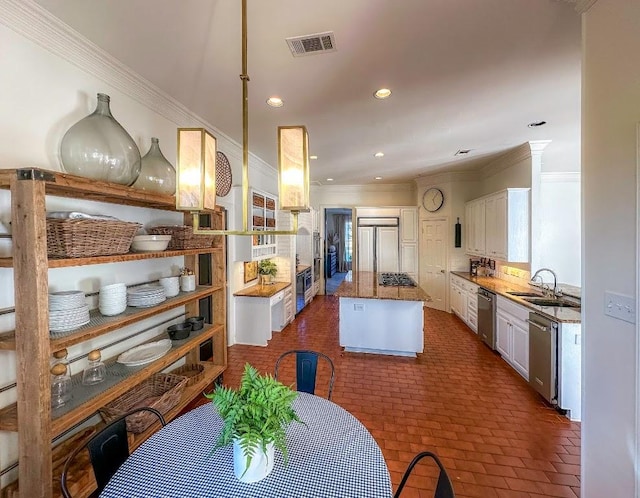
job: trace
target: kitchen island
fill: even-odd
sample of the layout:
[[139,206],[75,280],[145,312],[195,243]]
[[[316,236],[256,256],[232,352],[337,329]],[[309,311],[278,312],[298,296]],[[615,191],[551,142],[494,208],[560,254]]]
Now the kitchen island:
[[[423,290],[406,276],[387,285],[381,285],[379,274],[372,272],[356,272],[350,271],[334,294],[339,297],[340,310],[339,315],[339,334],[340,344],[348,352],[361,352],[415,357],[417,353],[422,353],[424,349],[423,319],[424,303],[432,300]],[[412,282],[414,286],[402,285]]]

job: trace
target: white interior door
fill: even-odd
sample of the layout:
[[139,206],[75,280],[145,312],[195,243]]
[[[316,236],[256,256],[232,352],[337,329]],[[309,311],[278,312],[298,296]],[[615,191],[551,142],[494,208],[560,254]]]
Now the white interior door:
[[357,258],[358,271],[365,271],[374,272],[374,227],[358,227],[357,249],[358,259]]
[[376,272],[399,272],[399,232],[397,227],[376,227]]
[[423,288],[433,300],[424,304],[428,306],[439,310],[446,311],[446,277],[447,265],[446,261],[447,257],[446,249],[447,235],[447,227],[448,225],[446,220],[423,220],[421,230],[421,242],[420,249],[422,265],[420,283]]

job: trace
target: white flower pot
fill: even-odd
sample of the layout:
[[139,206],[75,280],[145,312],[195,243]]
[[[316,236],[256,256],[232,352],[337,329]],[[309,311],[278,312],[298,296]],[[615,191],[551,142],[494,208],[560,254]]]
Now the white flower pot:
[[266,451],[266,455],[262,450],[260,446],[255,450],[248,469],[246,463],[247,458],[243,450],[240,445],[238,440],[234,440],[233,444],[234,472],[236,476],[241,482],[250,483],[259,481],[265,478],[273,470],[274,460],[274,443],[267,444]]

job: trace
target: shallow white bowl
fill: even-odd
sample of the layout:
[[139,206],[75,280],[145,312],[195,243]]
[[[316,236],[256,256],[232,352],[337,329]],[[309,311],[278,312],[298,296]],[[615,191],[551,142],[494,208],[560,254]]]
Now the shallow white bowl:
[[171,235],[140,235],[134,237],[131,247],[131,250],[138,252],[165,251],[171,239]]

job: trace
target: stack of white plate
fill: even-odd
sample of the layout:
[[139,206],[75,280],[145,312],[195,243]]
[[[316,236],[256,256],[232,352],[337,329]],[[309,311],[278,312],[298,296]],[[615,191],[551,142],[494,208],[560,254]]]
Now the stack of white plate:
[[127,305],[134,307],[149,307],[154,306],[166,300],[166,296],[164,288],[160,285],[143,285],[138,287],[127,289]]
[[175,276],[173,277],[168,277],[160,278],[159,281],[160,285],[164,288],[166,297],[173,297],[178,295],[180,290],[179,277]]
[[125,283],[117,283],[100,287],[99,296],[99,309],[101,314],[107,316],[113,316],[122,313],[127,308],[127,289]]
[[56,332],[67,331],[75,329],[87,324],[90,320],[89,313],[89,308],[85,301],[85,294],[81,291],[63,291],[49,294],[49,322],[50,330]]

